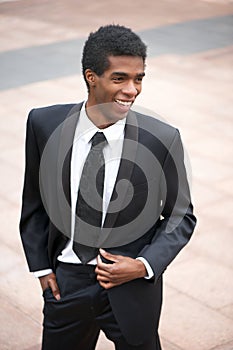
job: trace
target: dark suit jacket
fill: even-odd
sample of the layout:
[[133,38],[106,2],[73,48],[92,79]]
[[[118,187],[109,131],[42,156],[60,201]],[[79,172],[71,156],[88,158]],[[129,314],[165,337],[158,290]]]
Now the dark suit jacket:
[[[153,280],[138,279],[108,290],[110,302],[115,316],[127,340],[133,344],[138,344],[148,339],[158,326],[162,299],[162,275],[167,266],[187,243],[192,234],[196,220],[192,212],[192,207],[186,173],[183,160],[183,150],[178,130],[154,118],[130,111],[127,118],[122,156],[116,183],[120,185],[114,189],[101,236],[95,246],[104,248],[110,252],[135,258],[139,256],[143,257],[148,261],[154,272]],[[20,226],[22,240],[30,271],[35,271],[49,268],[56,269],[57,257],[65,246],[70,235],[70,161],[74,133],[82,104],[76,105],[58,105],[32,110],[29,115],[27,126],[26,149],[26,164],[22,211]]]

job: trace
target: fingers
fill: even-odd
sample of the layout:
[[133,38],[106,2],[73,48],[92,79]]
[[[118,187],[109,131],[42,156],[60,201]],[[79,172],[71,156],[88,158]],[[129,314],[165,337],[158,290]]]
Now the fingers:
[[48,280],[48,284],[56,300],[60,300],[61,296],[60,298],[60,291],[56,281],[57,280],[53,278]]
[[59,288],[57,284],[56,277],[54,273],[50,273],[50,274],[43,276],[39,278],[43,292],[46,288],[50,288],[56,300],[60,300],[60,292]]
[[121,256],[115,256],[109,253],[105,253],[105,258],[109,258],[114,259],[114,263],[111,264],[102,262],[102,260],[100,256],[97,257],[97,266],[95,270],[97,277],[97,279],[102,287],[106,289],[108,289],[121,284],[123,283],[121,273],[121,260],[122,262]]
[[111,282],[105,282],[99,281],[99,284],[105,289],[109,289],[115,286],[117,285]]
[[144,263],[142,261],[128,257],[117,255],[110,254],[101,249],[100,252],[106,259],[113,261],[112,264],[102,262],[100,255],[97,258],[97,266],[95,270],[97,277],[97,279],[103,288],[108,289],[130,281],[134,279],[141,278],[145,277],[147,273]]
[[[112,287],[114,283],[110,282],[111,278],[111,275],[112,265],[115,265],[113,264],[107,264],[103,262],[102,261],[100,256],[98,256],[97,259],[97,265],[95,270],[97,277],[97,279],[102,287],[106,289],[108,289]],[[106,258],[106,253],[105,256]]]
[[103,262],[102,261],[100,256],[97,256],[97,265],[95,271],[97,274],[98,275],[102,276],[103,277],[107,277],[105,278],[109,277],[110,272],[112,268],[112,264],[107,264]]

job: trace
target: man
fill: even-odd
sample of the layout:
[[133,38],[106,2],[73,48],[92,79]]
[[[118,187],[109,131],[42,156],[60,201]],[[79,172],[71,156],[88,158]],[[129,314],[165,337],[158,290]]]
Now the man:
[[26,152],[26,168],[20,231],[29,267],[40,280],[45,301],[44,312],[43,350],[68,349],[90,350],[95,348],[100,330],[113,342],[117,350],[161,350],[158,332],[158,327],[162,301],[162,275],[165,269],[191,237],[196,220],[193,214],[183,157],[183,151],[178,130],[154,118],[131,111],[131,107],[142,88],[142,80],[145,74],[146,47],[139,37],[129,29],[119,25],[108,25],[89,35],[84,47],[82,61],[84,78],[88,89],[88,101],[75,105],[60,105],[37,109],[30,112],[27,125]]

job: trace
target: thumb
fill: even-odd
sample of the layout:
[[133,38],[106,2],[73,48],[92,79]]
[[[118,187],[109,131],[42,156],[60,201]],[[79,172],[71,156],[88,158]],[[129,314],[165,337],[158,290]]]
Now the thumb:
[[107,252],[103,249],[102,248],[98,251],[100,251],[100,253],[105,259],[110,260],[114,262],[118,262],[119,261],[121,256],[112,254],[108,252]]

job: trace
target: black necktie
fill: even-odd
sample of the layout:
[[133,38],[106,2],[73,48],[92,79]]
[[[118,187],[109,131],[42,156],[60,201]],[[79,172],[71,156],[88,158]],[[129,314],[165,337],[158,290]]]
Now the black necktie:
[[[100,233],[102,221],[103,190],[104,184],[105,167],[103,149],[107,142],[103,132],[97,132],[92,139],[92,145],[84,164],[79,186],[76,208],[76,214],[73,249],[83,264],[85,264],[97,256],[98,252],[97,248],[93,247],[94,241],[93,237],[97,237]],[[85,242],[90,238],[89,245],[84,245],[76,242],[83,234],[86,237]]]

